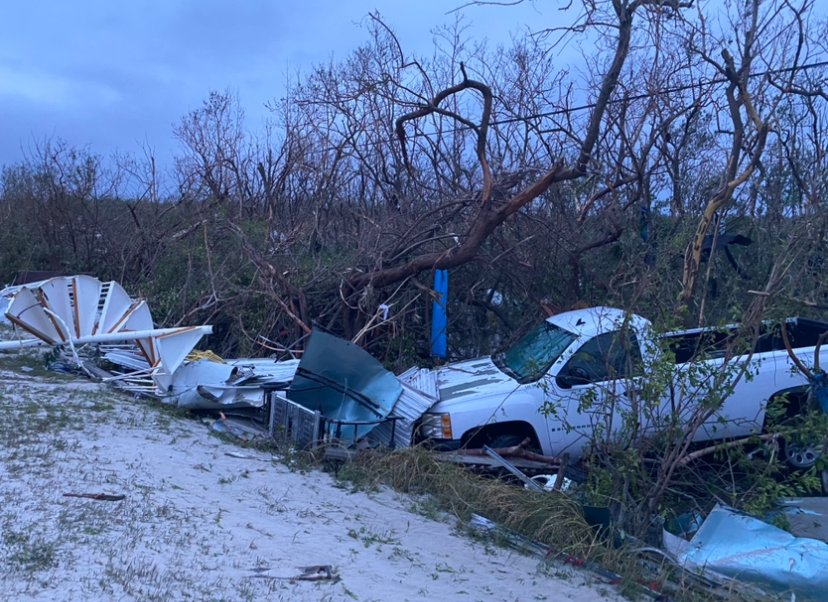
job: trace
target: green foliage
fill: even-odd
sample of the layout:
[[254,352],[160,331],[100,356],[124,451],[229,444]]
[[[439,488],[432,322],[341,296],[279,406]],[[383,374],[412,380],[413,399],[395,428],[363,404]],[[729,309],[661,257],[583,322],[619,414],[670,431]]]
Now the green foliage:
[[[718,348],[700,348],[693,359],[676,365],[676,351],[665,338],[653,337],[647,340],[662,342],[659,346],[645,350],[643,376],[608,390],[591,389],[579,399],[579,411],[597,414],[598,404],[612,405],[621,423],[610,432],[608,422],[598,419],[591,425],[591,448],[587,458],[588,480],[577,492],[584,503],[611,507],[620,528],[642,537],[648,537],[653,515],[668,518],[695,511],[706,513],[716,500],[763,517],[782,498],[820,491],[823,457],[811,468],[794,471],[786,460],[785,449],[803,448],[822,450],[828,438],[828,415],[803,407],[804,393],[776,397],[767,410],[766,430],[769,434],[732,442],[725,440],[696,444],[693,439],[703,424],[715,429],[715,415],[738,383],[750,380],[756,367],[743,361],[706,361],[711,357],[732,353],[734,358],[753,346],[748,332],[734,338],[724,353]],[[614,390],[632,391],[625,404],[616,403]],[[548,403],[542,410],[561,421],[566,416]]]

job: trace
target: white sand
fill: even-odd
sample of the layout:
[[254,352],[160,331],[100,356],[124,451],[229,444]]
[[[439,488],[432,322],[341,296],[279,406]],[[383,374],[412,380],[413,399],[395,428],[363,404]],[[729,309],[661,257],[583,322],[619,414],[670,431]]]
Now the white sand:
[[[386,490],[374,493],[354,492],[325,473],[292,471],[281,459],[267,452],[244,449],[215,437],[203,423],[176,416],[146,401],[128,399],[91,383],[63,380],[53,383],[8,371],[0,374],[0,598],[11,600],[427,600],[622,600],[615,590],[571,569],[539,565],[538,560],[459,535],[452,519],[425,517],[423,501]],[[339,580],[291,581],[308,565],[330,565]],[[62,496],[67,492],[123,494],[127,499],[115,503]]]

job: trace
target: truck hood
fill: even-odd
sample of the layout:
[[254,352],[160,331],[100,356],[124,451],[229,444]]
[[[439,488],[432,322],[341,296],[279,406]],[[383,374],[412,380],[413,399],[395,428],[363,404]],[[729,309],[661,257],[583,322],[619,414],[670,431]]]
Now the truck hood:
[[449,364],[437,370],[437,385],[439,393],[439,405],[443,406],[445,402],[462,402],[484,395],[488,396],[499,393],[507,394],[513,392],[518,385],[517,381],[500,371],[492,361],[490,356],[476,359]]

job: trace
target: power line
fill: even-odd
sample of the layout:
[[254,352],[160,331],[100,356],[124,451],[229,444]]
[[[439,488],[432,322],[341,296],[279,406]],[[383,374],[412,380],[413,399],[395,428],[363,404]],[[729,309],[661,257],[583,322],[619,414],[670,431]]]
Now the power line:
[[[729,82],[728,78],[723,76],[705,81],[687,84],[621,98],[610,99],[608,104],[615,104],[648,99],[704,87],[712,86]],[[587,103],[573,107],[563,107],[531,114],[500,119],[489,122],[488,127],[530,121],[564,114],[568,114],[596,108],[596,103]],[[828,60],[802,65],[766,70],[746,75],[749,79],[802,71],[824,67],[828,67]],[[413,131],[407,138],[429,138],[445,134],[457,133],[470,130],[470,126],[460,125],[437,132]],[[323,153],[340,151],[341,147],[333,147],[310,149],[314,153]],[[387,144],[387,140],[364,142],[361,147],[368,148]]]
[[[657,97],[672,93],[685,91],[706,86],[710,86],[728,82],[727,77],[719,77],[708,81],[688,84],[651,92],[643,93],[623,98],[611,99],[608,104],[613,104]],[[579,111],[595,108],[596,103],[589,103],[580,106],[564,108],[494,121],[488,125],[501,125]],[[828,60],[804,65],[769,70],[748,74],[747,78],[753,78],[792,72],[828,66]],[[469,129],[468,126],[460,126],[457,130]]]

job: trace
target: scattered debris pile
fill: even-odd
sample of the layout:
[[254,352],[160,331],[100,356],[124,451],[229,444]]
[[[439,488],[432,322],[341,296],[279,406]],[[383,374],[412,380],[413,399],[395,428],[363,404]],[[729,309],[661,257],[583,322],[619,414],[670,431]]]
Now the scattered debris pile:
[[709,514],[689,542],[664,531],[664,546],[681,566],[705,575],[716,574],[755,584],[769,593],[792,595],[792,599],[823,600],[828,587],[828,543],[811,538],[799,537],[758,519],[718,504]]
[[[0,350],[13,350],[46,345],[59,348],[82,369],[91,371],[89,359],[95,355],[111,353],[111,361],[123,360],[122,366],[133,372],[143,370],[160,391],[171,383],[173,374],[204,334],[212,333],[212,326],[202,326],[171,328],[155,328],[148,305],[144,300],[131,298],[117,282],[102,282],[92,276],[79,276],[58,277],[43,281],[8,288],[0,293],[0,298],[9,299],[4,316],[22,334],[20,338],[0,343]],[[80,347],[91,349],[92,355],[81,359]]]
[[[414,423],[436,400],[436,391],[424,392],[418,389],[417,370],[410,370],[398,377],[386,369],[373,357],[357,345],[326,333],[315,330],[311,335],[295,375],[286,393],[286,400],[319,417],[324,423],[320,428],[326,439],[355,444],[364,438],[367,444],[379,444],[389,447],[404,447],[410,445]],[[283,403],[285,398],[273,396],[272,401]],[[303,445],[310,441],[297,441]]]
[[[0,342],[0,350],[17,350],[48,345],[87,374],[126,391],[151,397],[186,409],[218,413],[222,418],[217,424],[227,432],[245,435],[251,423],[274,438],[285,438],[303,447],[321,442],[339,442],[349,452],[363,446],[406,447],[412,443],[415,424],[441,397],[439,389],[448,383],[432,370],[412,368],[397,377],[356,344],[314,329],[300,359],[283,360],[246,358],[225,360],[207,352],[193,352],[200,339],[213,330],[208,325],[157,329],[145,300],[131,298],[117,282],[102,282],[91,276],[76,275],[5,288],[0,294],[4,317],[14,328],[17,339]],[[685,583],[719,597],[736,588],[733,579],[757,585],[765,591],[818,599],[828,587],[828,543],[814,539],[796,537],[767,523],[723,507],[715,507],[703,522],[698,516],[681,535],[692,536],[692,540],[664,531],[662,549],[640,544],[633,551],[642,562],[660,561],[679,571]],[[482,450],[447,453],[442,458],[463,464],[497,466],[509,472],[531,490],[569,496],[571,482],[566,476],[569,458],[545,456],[527,450],[528,438],[520,444],[494,450],[484,445]],[[478,530],[498,534],[515,547],[547,558],[550,550],[475,515],[470,526]],[[308,567],[300,576],[267,578],[303,580],[336,580],[336,574],[327,566]],[[116,502],[124,497],[97,493],[67,493],[63,495]],[[471,377],[482,378],[478,372],[466,371],[452,390],[469,389]],[[811,383],[824,387],[823,374],[816,363],[814,372],[806,374]],[[530,479],[520,468],[548,472],[550,467],[557,472]],[[589,568],[612,583],[620,578],[595,566]],[[650,595],[658,593],[648,586],[641,592]],[[244,428],[231,421],[245,418]],[[828,335],[819,336],[820,345]]]
[[102,282],[91,276],[76,275],[13,286],[0,291],[0,297],[6,304],[4,315],[20,337],[0,343],[0,350],[17,350],[38,346],[51,346],[86,373],[130,393],[154,397],[166,403],[196,411],[221,412],[225,430],[238,433],[246,429],[227,422],[227,418],[255,419],[274,436],[287,436],[301,446],[327,441],[364,442],[395,447],[410,445],[414,422],[436,401],[436,391],[421,392],[415,387],[423,381],[415,368],[397,378],[359,346],[319,331],[313,331],[302,359],[277,360],[248,358],[225,360],[211,353],[192,351],[203,335],[211,333],[211,326],[155,328],[146,300],[131,298],[118,282]]

